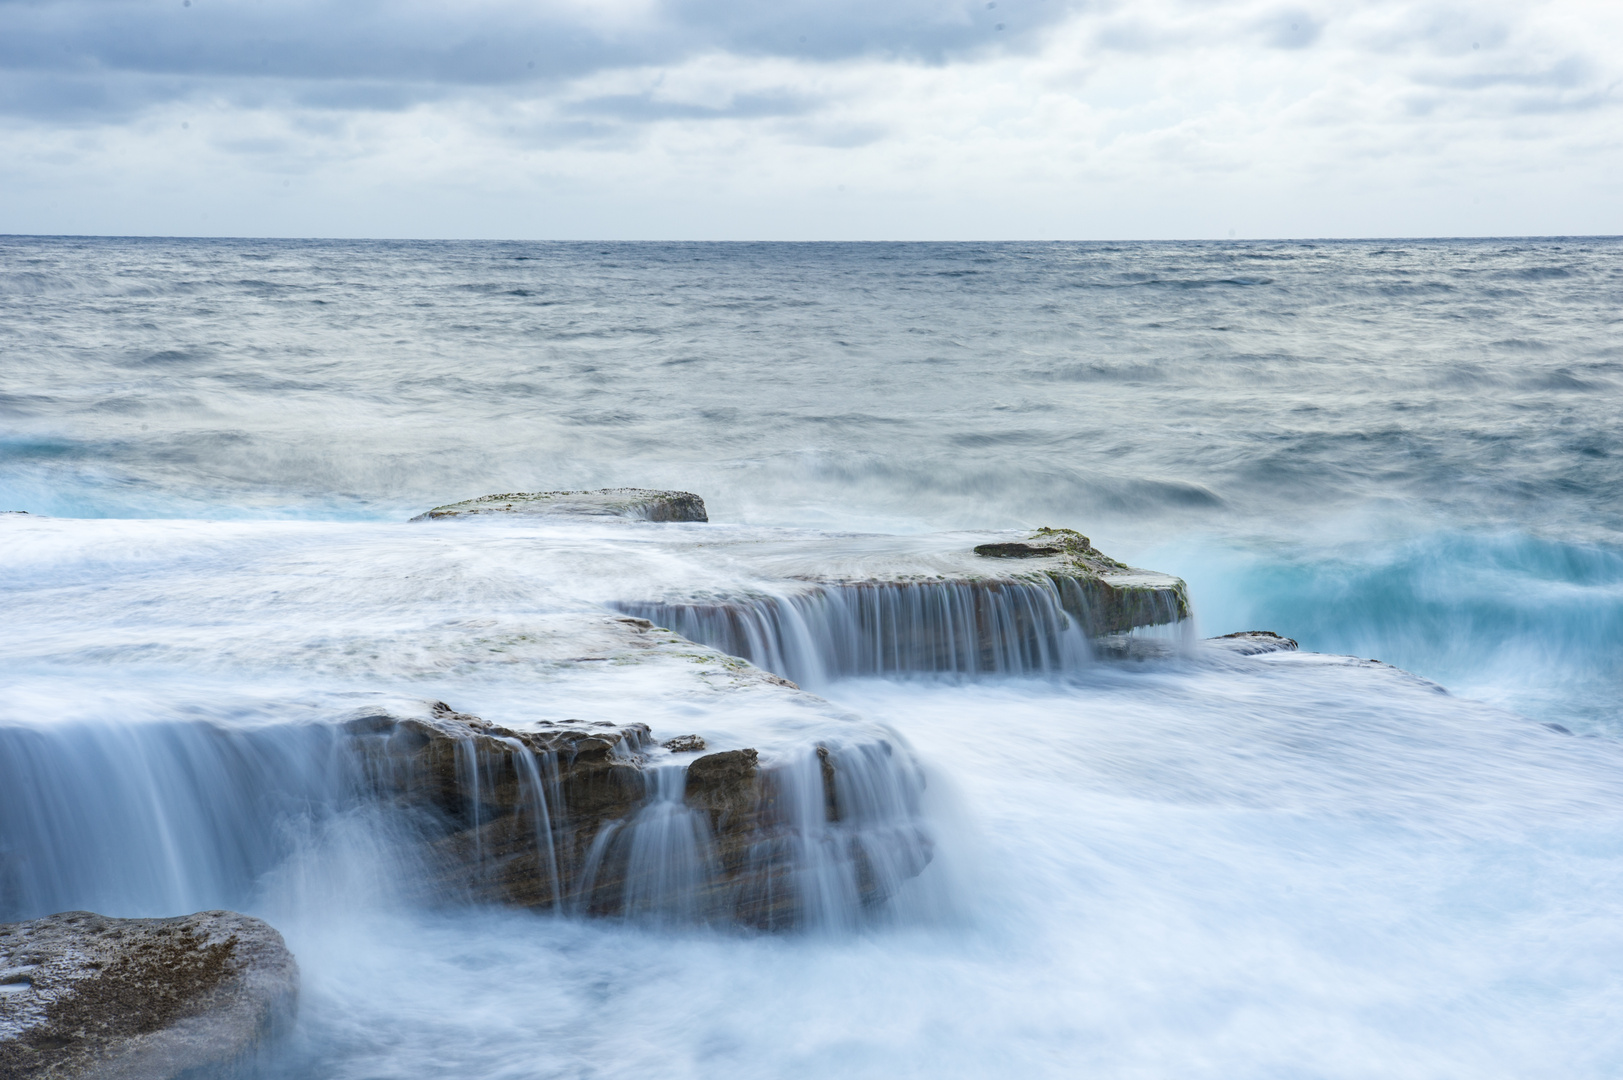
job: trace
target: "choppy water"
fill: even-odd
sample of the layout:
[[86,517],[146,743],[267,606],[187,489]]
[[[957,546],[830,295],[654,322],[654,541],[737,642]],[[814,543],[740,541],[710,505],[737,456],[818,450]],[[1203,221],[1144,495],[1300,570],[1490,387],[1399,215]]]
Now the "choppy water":
[[[1623,240],[1085,245],[584,245],[9,239],[0,240],[0,506],[58,518],[0,532],[6,722],[29,751],[83,723],[99,731],[51,790],[134,761],[172,796],[141,843],[102,838],[110,860],[162,839],[179,861],[48,883],[114,915],[234,903],[276,920],[305,965],[306,1015],[288,1069],[300,1076],[946,1075],[1431,1076],[1612,1075],[1623,1062],[1619,991],[1623,708]],[[845,935],[760,939],[478,911],[425,913],[399,898],[366,832],[332,799],[322,758],[267,738],[217,767],[269,828],[235,840],[173,818],[213,790],[182,782],[201,752],[148,733],[199,720],[260,730],[279,706],[304,715],[348,694],[421,693],[497,714],[526,701],[523,666],[484,675],[448,646],[447,615],[498,622],[623,599],[613,584],[687,572],[679,547],[577,545],[551,563],[526,567],[495,529],[429,536],[396,523],[431,505],[488,492],[621,484],[697,490],[721,525],[895,532],[1049,524],[1079,527],[1109,553],[1187,578],[1202,633],[1268,627],[1319,651],[1379,658],[1448,686],[1447,696],[1378,668],[1313,661],[1074,666],[1065,680],[832,680],[824,696],[895,728],[927,763],[940,850],[905,917]],[[68,801],[53,812],[73,844],[95,827]]]

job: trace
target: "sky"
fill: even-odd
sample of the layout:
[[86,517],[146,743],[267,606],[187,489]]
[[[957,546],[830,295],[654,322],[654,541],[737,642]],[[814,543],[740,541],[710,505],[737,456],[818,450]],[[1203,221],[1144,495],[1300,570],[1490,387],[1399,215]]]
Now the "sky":
[[1623,0],[1273,2],[1269,0],[529,0],[405,0],[0,0],[0,233],[582,239],[1106,239],[1623,234]]

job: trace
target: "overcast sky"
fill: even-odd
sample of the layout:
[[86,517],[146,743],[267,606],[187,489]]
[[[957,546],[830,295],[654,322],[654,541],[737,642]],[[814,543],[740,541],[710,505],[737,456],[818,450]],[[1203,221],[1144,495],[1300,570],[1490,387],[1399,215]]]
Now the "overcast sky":
[[1063,239],[1623,233],[1623,3],[1618,0],[1270,2],[1266,0],[819,0],[463,0],[457,3],[353,0],[0,0],[0,233],[663,239]]

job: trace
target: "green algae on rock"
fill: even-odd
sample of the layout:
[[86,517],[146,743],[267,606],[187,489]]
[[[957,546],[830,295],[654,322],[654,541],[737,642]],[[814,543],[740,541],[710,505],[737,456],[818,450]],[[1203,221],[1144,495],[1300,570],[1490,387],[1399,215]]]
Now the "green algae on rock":
[[1100,638],[1142,627],[1178,622],[1190,616],[1186,584],[1181,579],[1157,572],[1133,568],[1096,550],[1088,537],[1072,529],[1043,527],[1021,540],[983,543],[974,547],[976,556],[993,559],[1045,560],[1042,565],[1022,566],[1013,576],[1017,579],[1048,581],[1056,589],[1064,611],[1080,622],[1089,638]]

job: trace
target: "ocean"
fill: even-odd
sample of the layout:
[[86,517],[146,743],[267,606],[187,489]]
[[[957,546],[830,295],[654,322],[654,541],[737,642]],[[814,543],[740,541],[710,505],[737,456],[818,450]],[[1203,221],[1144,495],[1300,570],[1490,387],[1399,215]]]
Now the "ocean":
[[[281,929],[305,973],[300,1021],[272,1071],[286,1078],[761,1076],[1601,1077],[1623,1067],[1623,770],[1623,241],[1614,238],[1059,244],[565,244],[0,237],[0,506],[1,516],[0,920],[78,907],[126,917],[234,906]],[[442,700],[500,723],[585,712],[677,734],[781,723],[671,691],[652,674],[561,683],[523,642],[544,619],[609,611],[654,594],[758,587],[763,564],[716,551],[769,549],[780,577],[822,573],[829,544],[924,548],[939,533],[1078,528],[1109,556],[1186,580],[1193,617],[1138,661],[1092,656],[997,673],[819,670],[806,688],[906,747],[920,764],[931,864],[881,910],[785,933],[514,910],[410,895],[378,822],[340,794],[322,724],[374,699]],[[408,522],[429,507],[491,493],[621,486],[698,492],[711,523]],[[1248,629],[1277,631],[1302,648],[1264,660],[1212,659],[1194,640]]]

